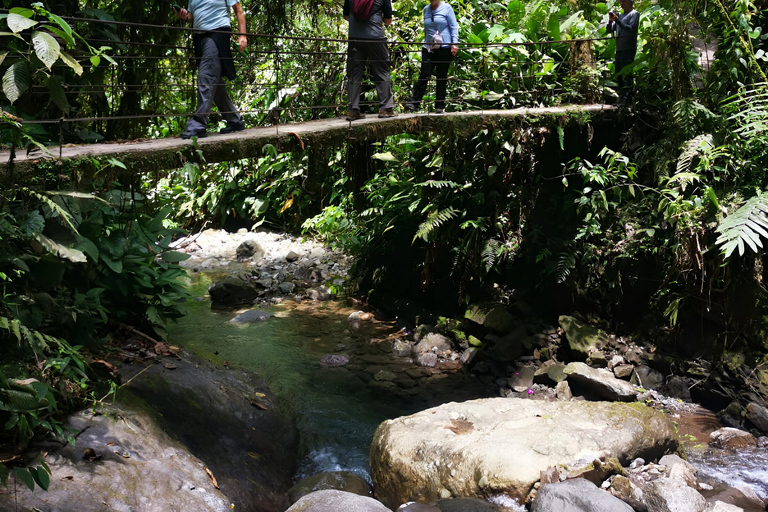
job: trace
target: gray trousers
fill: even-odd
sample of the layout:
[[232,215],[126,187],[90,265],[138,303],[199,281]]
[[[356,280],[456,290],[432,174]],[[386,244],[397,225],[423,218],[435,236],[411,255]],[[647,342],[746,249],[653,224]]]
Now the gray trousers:
[[242,121],[240,114],[227,93],[223,79],[221,62],[216,44],[211,38],[205,38],[202,43],[203,47],[202,56],[199,65],[197,77],[197,106],[195,116],[188,121],[186,129],[191,130],[206,129],[212,106],[215,103],[219,111],[228,124]]
[[350,110],[360,110],[359,102],[362,80],[366,64],[370,67],[372,78],[376,88],[380,109],[390,109],[394,107],[393,96],[390,81],[390,59],[386,40],[372,40],[368,41],[349,41],[347,73],[348,79],[348,106]]

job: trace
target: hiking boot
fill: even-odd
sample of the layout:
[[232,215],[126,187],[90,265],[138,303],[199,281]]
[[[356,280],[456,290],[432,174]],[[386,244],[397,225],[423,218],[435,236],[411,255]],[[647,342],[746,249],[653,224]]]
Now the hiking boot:
[[444,108],[435,107],[435,114],[442,114],[444,112]]
[[378,117],[381,118],[389,118],[396,117],[398,114],[394,112],[394,108],[390,108],[386,109],[379,109],[378,113]]
[[416,106],[413,102],[406,102],[404,106],[405,111],[409,113],[414,113],[418,110]]
[[352,109],[347,112],[346,120],[349,121],[353,121],[365,118],[365,114],[361,113],[360,110],[356,110]]
[[226,127],[221,129],[219,132],[221,134],[226,134],[241,131],[245,129],[245,124],[243,120],[238,122],[227,123]]
[[183,139],[190,139],[194,137],[203,138],[207,137],[207,131],[204,127],[199,129],[187,129],[179,135]]

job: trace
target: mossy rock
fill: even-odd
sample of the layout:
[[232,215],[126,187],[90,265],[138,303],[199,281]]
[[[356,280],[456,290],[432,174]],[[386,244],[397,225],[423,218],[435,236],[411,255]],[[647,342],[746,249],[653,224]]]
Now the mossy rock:
[[496,333],[503,334],[510,332],[517,323],[517,319],[501,304],[490,303],[484,304],[473,305],[468,308],[465,314],[465,318],[478,324]]
[[588,325],[571,316],[561,315],[558,320],[561,327],[565,333],[569,346],[572,352],[586,359],[593,350],[601,349],[609,342],[606,333],[598,329]]

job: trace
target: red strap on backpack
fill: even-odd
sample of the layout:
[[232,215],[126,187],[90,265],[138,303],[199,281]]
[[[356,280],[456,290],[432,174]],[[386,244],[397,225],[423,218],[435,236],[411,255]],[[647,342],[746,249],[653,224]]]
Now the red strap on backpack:
[[368,20],[372,14],[371,11],[374,1],[375,0],[353,0],[352,10],[352,14],[356,19],[364,21]]

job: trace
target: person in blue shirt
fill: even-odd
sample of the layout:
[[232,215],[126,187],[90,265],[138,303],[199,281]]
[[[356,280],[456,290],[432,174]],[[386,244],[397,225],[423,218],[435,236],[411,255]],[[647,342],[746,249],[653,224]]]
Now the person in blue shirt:
[[422,49],[422,61],[419,77],[414,87],[412,95],[405,105],[406,112],[414,112],[418,109],[426,90],[429,79],[434,72],[436,76],[436,90],[435,113],[442,113],[445,108],[445,101],[447,90],[448,73],[451,62],[458,52],[458,24],[452,7],[441,0],[432,0],[424,9],[425,44]]
[[245,125],[240,114],[227,93],[223,80],[224,75],[231,80],[235,78],[236,74],[230,46],[231,31],[230,6],[234,12],[238,23],[238,45],[241,52],[247,47],[246,26],[245,14],[238,0],[190,0],[187,8],[173,9],[178,18],[186,22],[193,22],[194,33],[193,40],[196,61],[198,62],[197,86],[197,106],[195,114],[188,122],[184,131],[181,135],[181,139],[200,138],[207,136],[208,117],[214,102],[227,124],[219,133],[230,133],[243,130]]
[[624,74],[619,74],[623,69],[633,63],[636,56],[639,21],[640,14],[633,7],[633,0],[620,0],[620,5],[623,11],[621,15],[613,11],[609,12],[609,21],[606,28],[608,33],[616,33],[616,53],[614,67],[619,87],[619,98],[618,106],[623,107],[631,102],[633,84],[631,71],[627,70]]

